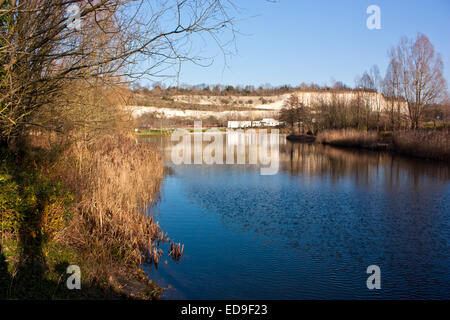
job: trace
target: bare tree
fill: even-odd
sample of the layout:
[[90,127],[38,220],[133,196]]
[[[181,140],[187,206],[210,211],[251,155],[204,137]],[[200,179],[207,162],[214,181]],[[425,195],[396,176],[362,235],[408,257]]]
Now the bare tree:
[[376,116],[376,121],[377,131],[379,131],[381,116],[381,106],[380,95],[378,94],[381,90],[382,86],[382,78],[379,69],[377,65],[374,65],[370,68],[369,73],[370,77],[372,80],[373,84],[373,88],[376,92],[375,100]]
[[284,122],[290,125],[292,130],[294,130],[294,125],[297,124],[298,128],[304,132],[304,128],[309,128],[310,124],[310,112],[309,108],[304,105],[304,104],[300,102],[298,95],[294,94],[291,94],[285,103],[282,109],[281,108],[279,119]]
[[[400,70],[397,61],[392,59],[388,66],[385,77],[383,80],[382,91],[384,96],[387,100],[389,104],[389,108],[387,111],[389,114],[391,125],[391,129],[399,129],[401,125],[401,110],[399,98],[400,96]],[[392,56],[393,52],[390,53]]]
[[361,77],[357,77],[356,81],[356,85],[358,89],[369,90],[375,90],[375,84],[373,79],[366,70]]
[[399,97],[406,101],[408,108],[408,114],[411,128],[415,129],[419,127],[419,124],[423,115],[423,110],[426,105],[432,104],[441,100],[446,91],[446,82],[443,76],[443,63],[440,55],[435,53],[434,48],[429,39],[424,35],[419,33],[414,41],[404,37],[401,39],[399,44],[390,50],[391,65],[398,69]]
[[357,96],[356,103],[358,108],[357,112],[358,120],[358,128],[360,123],[359,117],[363,117],[365,124],[365,128],[368,130],[370,122],[372,102],[371,100],[374,92],[376,91],[375,82],[369,73],[366,70],[361,77],[357,77],[356,80]]
[[279,120],[284,122],[288,124],[291,128],[293,131],[295,125],[298,120],[298,110],[300,103],[299,99],[297,95],[291,94],[287,100],[285,102],[282,109],[281,108],[280,113]]
[[[230,40],[234,37],[233,19],[227,15],[232,5],[228,0],[18,0],[0,0],[0,138],[4,143],[12,136],[19,136],[25,131],[33,127],[59,131],[65,128],[64,121],[58,121],[56,114],[60,115],[66,112],[53,113],[60,107],[68,108],[80,102],[72,92],[80,93],[88,89],[110,88],[146,76],[166,76],[176,73],[179,63],[186,61],[207,65],[211,62],[192,53],[194,41],[207,34],[224,50],[226,46],[225,34],[229,32]],[[73,18],[67,9],[75,4],[79,10],[80,28],[69,27]],[[80,116],[77,121],[71,123],[71,127],[84,127],[86,122],[96,122],[102,119],[84,119]],[[42,121],[44,113],[52,117],[52,121]]]

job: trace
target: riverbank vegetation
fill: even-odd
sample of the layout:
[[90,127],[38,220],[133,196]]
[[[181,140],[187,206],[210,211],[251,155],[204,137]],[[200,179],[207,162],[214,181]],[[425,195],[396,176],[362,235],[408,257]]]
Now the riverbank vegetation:
[[450,132],[449,128],[444,130],[436,130],[430,131],[420,130],[410,131],[396,131],[392,136],[393,149],[397,152],[407,155],[429,159],[437,159],[446,161],[450,161]]
[[450,122],[450,104],[448,97],[447,85],[442,73],[443,65],[440,55],[435,52],[432,44],[426,36],[419,33],[415,39],[402,38],[397,46],[392,47],[388,54],[390,61],[385,77],[382,78],[377,67],[373,67],[356,80],[355,88],[352,93],[346,96],[336,91],[323,96],[310,105],[303,103],[294,93],[285,102],[279,117],[291,130],[293,141],[297,137],[301,138],[307,133],[317,135],[316,142],[343,147],[350,147],[381,150],[385,149],[412,156],[433,159],[449,160],[448,152],[450,137],[448,126]]
[[346,147],[364,148],[368,149],[370,148],[374,148],[378,141],[378,134],[375,132],[363,132],[353,129],[348,129],[344,130],[330,130],[321,132],[317,135],[316,142],[324,144],[328,144],[337,146]]
[[[144,209],[157,198],[159,184],[163,170],[158,151],[146,145],[136,145],[134,139],[119,136],[102,138],[90,144],[72,144],[61,151],[60,146],[52,146],[45,137],[34,137],[27,139],[30,144],[20,159],[8,150],[4,150],[0,181],[1,196],[0,200],[2,240],[1,267],[1,298],[36,299],[68,298],[75,299],[98,298],[158,298],[160,288],[149,280],[138,266],[144,262],[158,263],[162,252],[156,248],[159,241],[167,240],[152,216],[145,214]],[[78,265],[82,272],[81,291],[70,291],[66,286],[66,268],[70,265]]]
[[448,129],[438,130],[411,130],[395,131],[391,133],[371,131],[360,131],[353,129],[346,130],[327,130],[319,133],[316,138],[317,143],[327,144],[340,147],[347,147],[377,150],[387,150],[406,155],[420,158],[450,161],[450,133]]
[[[229,3],[224,1],[163,1],[150,4],[145,1],[124,1],[120,0],[84,1],[41,0],[15,1],[0,1],[0,220],[1,234],[0,257],[0,298],[17,299],[156,298],[161,290],[147,278],[140,266],[145,263],[158,264],[163,257],[158,244],[169,240],[172,251],[165,253],[176,259],[182,255],[182,245],[172,242],[147,211],[156,200],[163,169],[158,151],[148,145],[137,144],[132,132],[135,125],[124,106],[130,105],[130,84],[136,78],[156,76],[183,61],[195,61],[203,57],[191,57],[185,46],[199,34],[212,35],[219,45],[227,34],[233,36],[232,21],[227,15]],[[68,265],[78,265],[81,272],[81,290],[69,290],[66,285]],[[145,69],[138,62],[146,60]],[[183,23],[173,25],[171,19]]]
[[154,129],[143,129],[145,130],[140,130],[136,132],[135,131],[135,135],[140,136],[145,136],[162,135],[168,135],[174,132],[174,130],[172,129],[164,129],[160,130]]

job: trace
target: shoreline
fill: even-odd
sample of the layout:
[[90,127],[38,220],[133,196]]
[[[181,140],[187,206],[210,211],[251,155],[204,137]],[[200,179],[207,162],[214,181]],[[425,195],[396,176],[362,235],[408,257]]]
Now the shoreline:
[[[433,147],[431,140],[428,146],[431,150],[419,150],[407,144],[416,143],[420,143],[420,141],[408,141],[405,145],[401,145],[401,138],[397,138],[397,143],[395,137],[390,134],[386,136],[378,136],[372,140],[364,141],[364,137],[361,139],[352,137],[348,138],[344,136],[333,140],[332,139],[328,140],[318,136],[320,135],[312,136],[295,134],[291,134],[286,137],[288,141],[300,143],[316,143],[341,148],[345,148],[361,150],[378,151],[388,152],[392,154],[397,154],[414,159],[431,160],[441,162],[445,162],[450,161],[450,155],[444,151],[438,150],[432,150]],[[412,131],[414,132],[406,131],[406,135],[419,135],[424,133]],[[439,132],[440,135],[448,137],[448,133]],[[426,134],[434,134],[434,132],[426,132]]]
[[[159,247],[159,241],[169,241],[152,215],[147,215],[142,208],[142,203],[152,203],[158,198],[160,182],[163,176],[163,165],[159,153],[153,146],[137,145],[131,137],[117,136],[103,139],[83,150],[82,159],[75,157],[77,149],[73,145],[53,161],[40,155],[44,152],[49,153],[53,150],[33,139],[27,142],[26,154],[19,160],[10,149],[0,150],[5,159],[0,170],[0,198],[2,235],[0,246],[0,299],[6,299],[160,299],[160,293],[164,290],[149,278],[143,267],[147,263],[158,263],[163,252]],[[67,285],[71,272],[69,266],[77,266],[81,288],[72,290]],[[32,164],[39,154],[38,166]],[[128,179],[115,179],[115,177],[125,177]]]

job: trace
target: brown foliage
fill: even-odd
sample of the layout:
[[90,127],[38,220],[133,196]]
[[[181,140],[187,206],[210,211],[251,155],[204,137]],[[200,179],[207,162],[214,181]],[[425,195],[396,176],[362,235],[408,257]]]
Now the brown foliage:
[[163,166],[158,151],[149,145],[138,144],[131,138],[121,136],[110,138],[104,138],[88,146],[79,144],[71,151],[73,155],[77,155],[78,159],[64,168],[64,174],[69,185],[77,197],[77,212],[69,228],[65,229],[64,240],[92,253],[98,261],[105,260],[121,261],[131,264],[141,263],[147,260],[157,263],[162,253],[158,246],[159,241],[164,241],[164,235],[151,215],[147,215],[145,211],[157,198],[160,181],[163,175]]
[[446,160],[446,161],[450,160],[450,130],[445,130],[439,131],[435,130],[433,131],[415,130],[394,132],[393,137],[393,143],[396,151],[400,153],[423,158]]
[[[217,34],[225,35],[228,28],[230,37],[234,35],[233,22],[227,15],[232,8],[230,1],[186,0],[182,1],[106,0],[91,1],[69,0],[29,0],[24,1],[0,1],[0,140],[7,141],[10,137],[21,136],[30,127],[58,131],[65,126],[65,121],[59,122],[58,114],[41,111],[46,108],[59,111],[61,107],[71,108],[63,102],[72,92],[76,98],[78,92],[73,92],[72,87],[109,88],[129,80],[164,73],[172,66],[185,61],[198,61],[201,57],[191,56],[192,48],[187,43],[193,42],[195,34],[210,35],[223,50],[227,41],[221,42]],[[71,24],[73,17],[69,13],[70,6],[76,6],[79,15],[76,27]],[[83,120],[90,125],[98,119],[90,119],[88,112]],[[79,99],[75,101],[75,108],[83,101]],[[145,67],[140,62],[146,60]]]
[[360,131],[352,129],[347,129],[343,130],[327,130],[318,134],[316,141],[320,143],[333,145],[345,147],[352,147],[369,148],[377,142],[378,138],[378,134],[375,132],[370,132]]

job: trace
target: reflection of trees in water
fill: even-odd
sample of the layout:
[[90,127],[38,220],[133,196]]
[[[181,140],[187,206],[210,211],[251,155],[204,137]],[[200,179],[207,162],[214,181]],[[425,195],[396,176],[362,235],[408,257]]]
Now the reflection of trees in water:
[[[436,183],[435,179],[443,183],[450,181],[450,165],[440,162],[434,162],[394,155],[388,153],[351,149],[337,148],[315,144],[294,143],[288,141],[280,144],[280,170],[288,172],[292,175],[315,177],[328,176],[332,182],[337,183],[344,178],[350,178],[360,187],[370,187],[378,178],[382,180],[384,187],[389,188],[396,188],[406,184],[420,189],[424,184]],[[156,145],[163,151],[165,159],[170,163],[171,157],[171,149],[176,143],[170,141],[170,135],[158,136],[141,137],[140,141]],[[237,165],[233,168],[239,170],[246,169],[242,165]],[[245,149],[247,163],[249,158],[249,149]]]
[[289,143],[281,147],[280,158],[280,168],[292,175],[297,175],[314,177],[327,176],[332,182],[337,183],[344,178],[351,178],[356,185],[363,187],[369,187],[378,181],[382,183],[383,187],[394,189],[405,185],[409,185],[419,189],[424,187],[428,184],[435,184],[437,180],[444,184],[450,180],[450,165],[440,162],[430,162],[393,155],[387,153],[350,149],[337,148],[315,144]]

